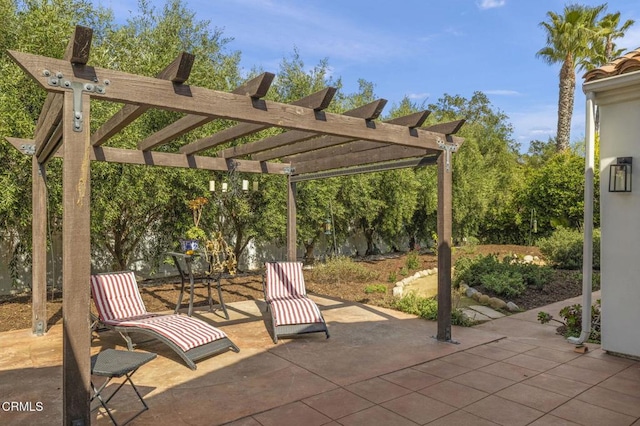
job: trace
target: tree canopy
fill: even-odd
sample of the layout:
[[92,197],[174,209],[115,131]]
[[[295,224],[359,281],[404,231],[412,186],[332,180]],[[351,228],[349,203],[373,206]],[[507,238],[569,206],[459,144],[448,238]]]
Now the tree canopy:
[[[209,201],[203,209],[202,226],[209,232],[221,230],[239,258],[250,244],[284,244],[286,229],[286,178],[278,176],[168,169],[93,162],[91,228],[94,268],[99,269],[127,269],[141,262],[152,268],[162,261],[164,252],[177,249],[178,240],[194,225],[188,201],[202,196]],[[557,226],[581,226],[582,158],[576,149],[555,154],[557,140],[532,142],[529,152],[523,155],[513,139],[509,116],[494,107],[484,93],[476,92],[469,98],[448,93],[429,105],[414,103],[407,97],[393,104],[381,120],[389,120],[427,109],[432,112],[425,125],[463,119],[467,120],[459,134],[466,141],[454,156],[453,236],[456,242],[474,240],[490,243],[533,243],[530,216],[535,209],[540,237],[548,235]],[[9,13],[0,16],[0,47],[62,58],[67,40],[50,34],[71,34],[76,23],[95,28],[91,61],[96,65],[154,77],[183,50],[196,56],[189,83],[230,92],[246,78],[239,65],[241,52],[232,50],[232,39],[212,23],[201,20],[179,0],[170,0],[159,10],[142,1],[126,23],[116,24],[111,11],[77,0],[27,1],[0,0],[0,6]],[[437,180],[435,167],[381,172],[297,183],[298,247],[309,259],[335,241],[339,246],[359,235],[367,243],[358,254],[371,254],[381,249],[404,250],[428,246],[436,234]],[[598,18],[605,8],[568,8],[563,16],[550,13],[546,27],[549,32],[548,46],[538,54],[551,62],[572,61],[567,69],[574,73],[575,66],[594,52],[616,52],[614,41],[630,27],[629,20],[621,25],[618,13]],[[0,154],[2,195],[0,199],[0,232],[10,247],[6,262],[28,259],[31,221],[31,159],[0,140]],[[333,76],[328,57],[309,67],[296,49],[282,61],[268,98],[288,103],[330,86],[339,89],[328,110],[341,113],[375,101],[375,84],[360,79],[357,92],[344,93],[341,78]],[[0,58],[0,70],[6,78],[0,80],[0,136],[31,137],[46,93],[38,89],[4,53]],[[149,110],[108,142],[113,147],[129,147],[180,117],[177,113]],[[47,165],[51,236],[59,232],[61,225],[61,160],[53,159]],[[574,18],[586,30],[601,34],[578,55],[572,49],[566,27]],[[236,183],[245,179],[258,182],[258,192],[224,194],[209,192],[209,181]],[[234,125],[228,120],[214,120],[160,149],[172,150],[209,132]],[[92,131],[104,123],[120,106],[92,100]],[[258,134],[239,138],[213,150],[238,146],[281,130],[268,129]],[[331,241],[327,241],[324,224],[331,219]],[[258,75],[262,70],[256,66],[248,77]]]

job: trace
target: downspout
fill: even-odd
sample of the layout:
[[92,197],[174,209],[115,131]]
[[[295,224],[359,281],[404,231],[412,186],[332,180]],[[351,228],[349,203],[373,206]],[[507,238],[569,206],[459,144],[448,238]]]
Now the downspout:
[[582,330],[579,337],[568,337],[568,342],[577,346],[583,345],[590,335],[591,329],[592,280],[593,266],[593,217],[594,195],[594,168],[595,146],[595,119],[594,115],[595,105],[593,91],[586,93],[586,117],[585,176],[584,199],[584,231],[583,254],[583,275],[582,298]]

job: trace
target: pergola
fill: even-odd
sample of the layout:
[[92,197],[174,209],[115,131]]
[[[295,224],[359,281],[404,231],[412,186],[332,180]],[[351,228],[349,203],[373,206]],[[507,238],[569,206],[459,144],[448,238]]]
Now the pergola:
[[[13,146],[32,157],[33,213],[33,331],[39,335],[46,331],[46,206],[45,175],[47,162],[54,156],[63,157],[63,402],[64,424],[90,423],[90,301],[89,282],[91,270],[90,241],[90,162],[99,161],[143,165],[286,175],[288,179],[287,216],[287,255],[290,261],[296,259],[296,183],[307,180],[426,165],[438,165],[437,231],[438,235],[438,341],[451,341],[451,264],[452,176],[451,154],[459,148],[464,139],[453,136],[463,124],[462,120],[421,128],[429,113],[425,111],[383,122],[377,120],[386,102],[382,99],[341,114],[324,112],[336,90],[328,88],[288,104],[263,100],[275,75],[265,72],[229,93],[186,84],[195,56],[184,52],[154,78],[88,66],[92,29],[77,26],[62,60],[14,51],[7,52],[11,58],[48,93],[36,125],[34,139],[6,138]],[[181,118],[137,143],[137,150],[108,147],[108,140],[151,108],[184,113]],[[154,149],[216,119],[235,120],[236,125],[181,146],[178,152],[161,152]],[[123,107],[92,134],[90,103],[92,99],[122,103]],[[211,150],[233,140],[271,127],[283,129],[280,134],[227,149]],[[204,151],[215,154],[199,155]]]

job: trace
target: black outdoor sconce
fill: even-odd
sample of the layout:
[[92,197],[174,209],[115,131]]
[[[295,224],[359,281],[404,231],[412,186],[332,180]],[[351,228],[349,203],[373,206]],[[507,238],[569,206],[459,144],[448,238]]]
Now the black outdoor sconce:
[[615,164],[610,165],[609,186],[609,192],[631,192],[632,157],[618,157]]

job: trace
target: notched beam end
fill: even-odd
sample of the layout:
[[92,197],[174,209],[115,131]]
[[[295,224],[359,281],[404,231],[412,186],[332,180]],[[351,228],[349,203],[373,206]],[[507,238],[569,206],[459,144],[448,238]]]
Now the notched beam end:
[[76,26],[73,34],[68,44],[63,58],[71,63],[84,65],[88,62],[89,58],[92,40],[93,31],[90,27]]
[[315,111],[320,111],[327,108],[332,100],[334,96],[338,89],[332,87],[328,87],[324,89],[305,97],[291,103],[291,105],[301,106],[312,109]]
[[233,91],[232,93],[240,95],[248,96],[255,99],[259,99],[265,97],[267,94],[275,77],[275,74],[267,72],[265,72],[252,79],[247,81]]
[[174,60],[171,64],[161,71],[156,77],[165,80],[169,80],[176,84],[182,84],[188,79],[196,56],[187,52],[181,52]]
[[423,130],[431,131],[432,132],[446,134],[444,135],[456,134],[464,124],[467,121],[463,119],[444,123],[441,123],[423,128]]
[[343,115],[362,118],[366,120],[373,120],[379,117],[387,103],[387,99],[378,99],[378,100],[354,109],[347,111]]
[[431,112],[427,110],[395,118],[384,122],[391,124],[394,124],[404,126],[411,128],[419,127],[424,123]]

